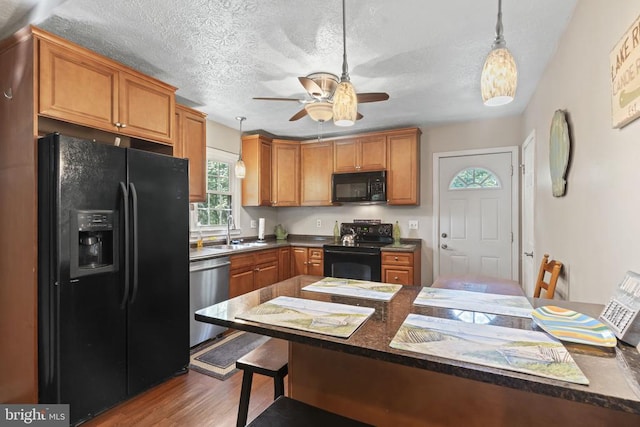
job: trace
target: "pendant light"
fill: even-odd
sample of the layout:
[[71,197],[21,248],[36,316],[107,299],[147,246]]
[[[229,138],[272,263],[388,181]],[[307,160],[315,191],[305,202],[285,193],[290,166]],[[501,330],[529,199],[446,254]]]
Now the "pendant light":
[[236,178],[240,178],[241,179],[245,178],[246,173],[246,169],[244,161],[242,159],[242,123],[247,117],[237,116],[236,118],[239,122],[240,141],[239,152],[239,156],[237,161],[235,165],[235,174]]
[[343,23],[343,55],[342,74],[338,85],[334,93],[333,100],[333,116],[334,124],[338,126],[353,126],[357,117],[357,96],[354,88],[350,81],[348,70],[346,47],[345,0],[342,1]]
[[484,105],[491,106],[498,106],[507,104],[514,100],[517,84],[517,68],[513,57],[506,47],[506,43],[503,36],[502,15],[501,6],[502,0],[498,0],[499,6],[496,28],[496,37],[493,44],[492,49],[485,61],[481,77],[481,89]]

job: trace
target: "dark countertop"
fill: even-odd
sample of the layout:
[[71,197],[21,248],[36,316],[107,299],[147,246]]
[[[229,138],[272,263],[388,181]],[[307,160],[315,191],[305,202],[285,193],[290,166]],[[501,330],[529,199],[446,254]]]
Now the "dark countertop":
[[[431,307],[413,306],[413,302],[422,287],[405,285],[389,303],[305,291],[301,291],[302,287],[321,279],[317,276],[298,276],[197,311],[195,315],[196,320],[274,337],[331,350],[357,355],[488,383],[640,415],[640,355],[634,347],[621,343],[614,349],[605,349],[568,343],[564,344],[590,382],[589,386],[580,385],[541,377],[395,349],[388,346],[409,313],[414,313],[460,320],[460,311]],[[374,307],[376,312],[352,336],[346,339],[236,319],[235,316],[277,296],[288,296],[316,300]],[[533,307],[552,304],[575,310],[597,318],[602,309],[602,305],[531,299]],[[535,328],[530,319],[493,315],[490,324],[530,330]]]
[[[245,246],[241,244],[237,247],[226,249],[218,249],[219,244],[207,245],[202,248],[190,248],[190,260],[193,261],[232,255],[239,253],[248,252],[271,249],[288,246],[316,248],[322,248],[324,244],[330,244],[334,243],[333,237],[317,236],[291,236],[286,240],[267,239],[264,243],[257,246]],[[420,246],[420,242],[411,241],[398,245],[391,245],[380,248],[383,251],[388,251],[411,252]],[[247,243],[255,243],[255,241],[247,240]]]

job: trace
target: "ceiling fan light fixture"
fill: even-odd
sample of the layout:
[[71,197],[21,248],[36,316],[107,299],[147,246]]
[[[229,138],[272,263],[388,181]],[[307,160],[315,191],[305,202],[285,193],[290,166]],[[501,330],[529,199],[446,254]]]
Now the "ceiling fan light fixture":
[[354,125],[357,117],[357,96],[354,88],[350,81],[346,80],[342,80],[338,85],[335,91],[333,101],[333,118],[335,126],[341,126],[345,127]]
[[236,118],[239,122],[239,132],[240,140],[239,151],[239,155],[238,159],[235,164],[235,177],[241,179],[245,178],[246,174],[246,167],[244,162],[242,159],[242,144],[243,146],[242,137],[242,123],[247,117],[237,116]]
[[492,49],[485,61],[481,77],[481,92],[484,105],[489,106],[498,106],[507,104],[514,100],[517,84],[517,69],[515,61],[513,57],[507,48],[503,35],[501,0],[498,0],[499,4],[498,14],[496,28],[496,37],[494,41]]
[[315,102],[306,104],[304,108],[311,119],[318,122],[325,122],[331,120],[333,116],[333,109],[332,104],[328,102],[323,101],[321,102]]

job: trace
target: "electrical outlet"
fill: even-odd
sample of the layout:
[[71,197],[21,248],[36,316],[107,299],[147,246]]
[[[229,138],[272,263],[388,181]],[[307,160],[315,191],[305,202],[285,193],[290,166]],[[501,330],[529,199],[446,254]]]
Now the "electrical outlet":
[[419,225],[418,220],[410,220],[408,221],[409,229],[417,230],[419,228],[418,223]]
[[321,219],[317,219],[316,222],[316,226],[317,228],[321,228],[322,224],[322,223]]
[[251,220],[250,223],[250,228],[255,228],[257,227],[257,223],[256,220]]

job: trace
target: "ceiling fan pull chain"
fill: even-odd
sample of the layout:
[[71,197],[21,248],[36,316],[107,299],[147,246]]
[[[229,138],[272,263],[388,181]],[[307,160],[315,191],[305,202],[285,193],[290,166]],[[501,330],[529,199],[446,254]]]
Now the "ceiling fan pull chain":
[[320,143],[322,139],[323,127],[323,125],[324,121],[318,121],[318,135],[317,142]]

